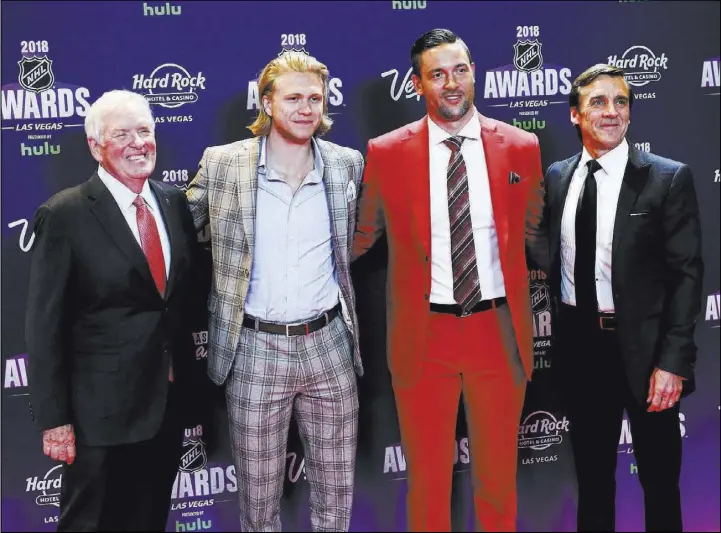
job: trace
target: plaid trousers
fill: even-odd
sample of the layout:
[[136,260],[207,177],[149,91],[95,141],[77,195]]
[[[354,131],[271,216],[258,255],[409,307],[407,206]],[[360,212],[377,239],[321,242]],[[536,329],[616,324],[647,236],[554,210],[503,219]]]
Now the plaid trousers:
[[339,315],[326,326],[306,336],[290,337],[242,328],[238,349],[226,387],[231,442],[238,482],[241,531],[281,531],[280,504],[284,483],[288,435],[291,417],[294,412],[305,454],[305,472],[310,485],[310,517],[313,531],[348,531],[351,513],[357,440],[358,408],[357,384],[353,364],[353,352],[350,333]]

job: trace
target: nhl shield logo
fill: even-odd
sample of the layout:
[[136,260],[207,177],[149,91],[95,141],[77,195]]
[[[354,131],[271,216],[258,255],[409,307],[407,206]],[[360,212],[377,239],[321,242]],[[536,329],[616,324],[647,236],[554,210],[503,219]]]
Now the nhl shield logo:
[[513,63],[517,70],[527,72],[535,71],[541,68],[543,64],[543,60],[541,52],[541,45],[536,38],[532,40],[519,40],[514,46],[515,53]]
[[531,295],[531,302],[533,313],[539,313],[544,312],[550,308],[550,300],[548,286],[544,283],[536,283],[531,285],[530,289]]
[[195,439],[188,439],[183,442],[183,451],[179,468],[182,472],[192,472],[197,471],[205,467],[207,463],[207,454],[202,439],[197,438]]
[[55,81],[54,75],[52,69],[52,61],[46,56],[39,57],[33,56],[31,57],[24,57],[18,62],[20,69],[18,80],[21,86],[26,90],[38,93],[52,87]]
[[310,55],[308,51],[303,47],[298,48],[296,47],[285,47],[281,49],[282,50],[278,53],[278,57],[282,56],[284,53],[288,52],[292,52],[301,53],[309,56]]

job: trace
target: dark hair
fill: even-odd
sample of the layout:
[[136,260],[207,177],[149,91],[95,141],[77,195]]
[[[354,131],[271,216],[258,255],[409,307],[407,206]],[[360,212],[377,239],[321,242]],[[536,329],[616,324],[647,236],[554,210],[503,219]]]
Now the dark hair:
[[451,31],[446,29],[434,29],[425,33],[416,40],[411,50],[412,73],[420,77],[420,57],[424,51],[434,48],[443,44],[452,44],[458,41],[461,42],[468,57],[469,63],[473,63],[472,57],[468,48],[464,41]]
[[[580,111],[579,107],[580,99],[580,88],[589,85],[598,77],[604,75],[612,77],[620,77],[624,79],[629,93],[629,109],[632,108],[634,97],[633,91],[629,83],[625,78],[625,73],[623,69],[606,64],[599,63],[588,68],[584,71],[573,81],[571,91],[569,95],[569,102],[570,108],[575,108]],[[580,140],[582,140],[581,131],[579,125],[574,125]]]

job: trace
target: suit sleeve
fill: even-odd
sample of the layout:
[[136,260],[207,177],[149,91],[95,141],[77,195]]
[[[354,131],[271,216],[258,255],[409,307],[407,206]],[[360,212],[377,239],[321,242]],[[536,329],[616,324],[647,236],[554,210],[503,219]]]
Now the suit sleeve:
[[209,220],[208,187],[208,174],[207,169],[208,153],[208,149],[206,149],[199,164],[199,168],[194,178],[189,185],[187,190],[186,195],[196,231],[200,231],[208,224]]
[[541,154],[537,137],[534,135],[534,142],[529,155],[531,159],[531,168],[525,232],[526,248],[529,269],[540,268],[546,272],[550,271],[549,230],[549,219],[546,181],[543,177],[541,163]]
[[50,429],[72,423],[69,395],[69,356],[66,336],[68,312],[72,296],[68,291],[68,287],[72,265],[72,253],[65,234],[65,228],[57,215],[47,206],[42,206],[36,213],[34,223],[35,240],[31,260],[26,318],[26,341],[28,352],[28,380],[32,409],[36,423],[42,430]]
[[363,180],[363,174],[365,166],[365,162],[361,152],[355,151],[354,163],[355,167],[355,171],[354,178],[356,185],[359,189],[362,184]]
[[381,195],[379,178],[377,169],[378,165],[377,156],[373,144],[369,141],[358,209],[358,221],[352,247],[351,261],[355,260],[371,248],[382,234],[385,229],[385,221]]
[[[353,150],[352,158],[353,180],[358,196],[361,189],[364,169],[364,160],[362,155],[359,151]],[[359,198],[356,198],[355,207],[352,212],[349,212],[349,221],[352,232],[355,232],[358,214],[358,204]],[[353,246],[353,238],[348,238],[348,251],[349,257],[352,252]]]
[[693,339],[695,324],[702,311],[702,284],[704,267],[701,254],[701,234],[699,213],[692,173],[688,166],[682,165],[674,176],[665,202],[663,216],[663,225],[665,236],[665,260],[670,273],[667,283],[669,287],[663,323],[665,327],[660,343],[657,367],[687,379],[692,379],[696,356],[696,347]]
[[196,269],[202,253],[202,248],[201,244],[198,240],[198,231],[195,226],[195,221],[189,199],[186,192],[186,195],[180,194],[180,203],[182,206],[182,210],[181,217],[183,230],[187,235],[191,244],[190,268],[193,272]]
[[187,277],[189,281],[183,294],[179,295],[182,301],[180,328],[175,334],[180,341],[180,357],[174,360],[175,365],[179,358],[179,364],[184,367],[185,373],[183,379],[185,386],[184,390],[193,392],[193,399],[184,398],[185,423],[189,425],[203,424],[205,433],[210,433],[211,422],[209,418],[212,407],[210,403],[210,384],[206,374],[195,359],[195,347],[192,332],[207,327],[207,295],[208,287],[203,283],[204,277],[202,261],[203,253],[202,246],[197,239],[197,235],[186,197],[179,190],[182,209],[183,230],[189,239],[190,249],[188,272]]

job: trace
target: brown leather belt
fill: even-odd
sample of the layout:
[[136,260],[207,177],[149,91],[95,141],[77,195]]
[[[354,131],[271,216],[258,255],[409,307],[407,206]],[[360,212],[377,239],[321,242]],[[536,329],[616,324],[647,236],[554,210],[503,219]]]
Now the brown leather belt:
[[498,307],[506,303],[506,298],[502,297],[493,299],[480,301],[468,310],[464,311],[459,304],[440,304],[430,303],[430,310],[433,312],[453,314],[459,317],[465,317],[475,313]]
[[269,323],[248,315],[244,316],[242,326],[258,331],[275,334],[284,335],[287,337],[302,336],[312,333],[324,327],[339,315],[341,311],[341,304],[339,303],[333,308],[317,318],[304,323],[283,324]]

